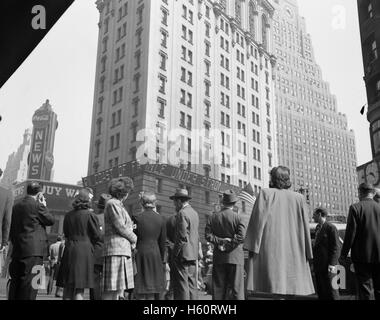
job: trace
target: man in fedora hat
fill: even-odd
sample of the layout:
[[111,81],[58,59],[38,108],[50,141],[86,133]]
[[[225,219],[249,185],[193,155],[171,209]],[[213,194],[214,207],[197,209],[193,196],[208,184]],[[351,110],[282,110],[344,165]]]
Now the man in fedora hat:
[[241,218],[233,209],[235,205],[239,200],[234,191],[228,190],[223,195],[222,204],[222,208],[220,212],[213,213],[208,220],[205,231],[206,240],[214,244],[212,282],[213,283],[212,290],[213,300],[244,300],[244,258],[243,245],[246,228]]
[[176,193],[170,197],[174,204],[177,212],[175,223],[173,257],[173,284],[174,300],[198,300],[197,277],[197,269],[196,265],[198,260],[199,244],[199,233],[198,235],[199,220],[198,213],[193,209],[189,203],[190,197],[186,189],[177,189]]

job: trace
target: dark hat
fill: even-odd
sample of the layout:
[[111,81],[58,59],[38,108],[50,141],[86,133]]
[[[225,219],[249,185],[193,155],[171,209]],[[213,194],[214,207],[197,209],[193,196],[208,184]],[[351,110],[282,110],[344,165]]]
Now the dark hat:
[[169,198],[172,200],[177,199],[184,199],[188,200],[193,199],[189,196],[188,191],[189,190],[183,189],[177,189],[175,194]]
[[236,194],[233,190],[228,190],[223,193],[222,203],[225,204],[234,204],[239,201],[239,199]]
[[111,195],[107,194],[103,194],[105,193],[101,194],[98,201],[97,206],[98,209],[104,209],[108,200],[109,200],[113,197]]

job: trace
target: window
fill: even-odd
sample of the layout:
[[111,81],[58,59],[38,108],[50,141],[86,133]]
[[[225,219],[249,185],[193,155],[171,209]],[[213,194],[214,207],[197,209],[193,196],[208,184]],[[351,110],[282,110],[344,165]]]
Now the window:
[[210,82],[206,80],[205,83],[205,95],[208,97],[210,97],[210,90],[211,84]]
[[185,127],[185,114],[184,112],[180,112],[180,126]]
[[134,84],[135,86],[134,93],[137,93],[139,90],[139,85],[140,75],[139,73],[135,75],[134,78]]
[[162,179],[156,178],[156,192],[158,193],[162,193]]
[[187,52],[186,47],[182,46],[181,49],[181,58],[184,60],[186,60],[186,55],[187,57],[186,52]]
[[191,130],[192,126],[192,118],[189,114],[187,117],[187,129],[190,130]]
[[99,88],[100,93],[102,93],[104,91],[105,85],[105,78],[103,75],[100,79]]
[[135,69],[136,69],[140,68],[141,64],[141,54],[140,50],[136,52],[135,55],[135,61],[136,63],[135,66],[136,64]]
[[108,37],[105,37],[103,40],[103,52],[104,54],[107,50]]
[[165,48],[167,48],[167,41],[168,33],[164,30],[162,28],[161,33],[161,46]]
[[134,114],[133,117],[137,117],[138,115],[139,102],[139,98],[134,98],[132,102]]
[[99,135],[101,134],[101,128],[102,122],[102,118],[98,118],[100,119],[97,119],[97,125],[96,134]]
[[372,60],[374,60],[378,59],[377,44],[376,40],[375,39],[372,43]]
[[160,52],[160,66],[161,70],[167,71],[166,70],[167,55],[163,52]]
[[209,191],[205,191],[205,202],[206,204],[210,204],[210,192]]
[[142,6],[138,8],[137,11],[138,21],[137,23],[138,25],[142,23],[143,19],[143,11],[144,7]]
[[166,26],[168,25],[168,13],[165,9],[161,8],[162,15],[161,22],[163,24]]
[[162,99],[158,99],[159,111],[158,115],[160,115],[158,116],[164,119],[165,117],[165,109],[166,101]]
[[369,3],[368,8],[368,17],[371,18],[373,17],[373,10],[372,3]]
[[210,76],[210,62],[206,61],[205,62],[205,67],[206,71],[205,69],[205,74],[206,76]]
[[141,28],[137,30],[136,33],[136,47],[139,47],[142,43],[142,28]]
[[137,138],[137,127],[138,129],[137,123],[133,123],[135,124],[132,124],[131,128],[132,132],[132,142],[136,142]]
[[206,101],[204,105],[205,105],[205,115],[206,117],[210,117],[210,103]]
[[159,77],[159,92],[163,94],[165,94],[165,93],[166,77],[160,74]]
[[209,57],[210,57],[210,46],[211,48],[210,43],[206,42],[205,42],[205,55]]
[[211,27],[210,24],[206,23],[205,26],[206,31],[205,32],[206,37],[210,38],[210,31]]

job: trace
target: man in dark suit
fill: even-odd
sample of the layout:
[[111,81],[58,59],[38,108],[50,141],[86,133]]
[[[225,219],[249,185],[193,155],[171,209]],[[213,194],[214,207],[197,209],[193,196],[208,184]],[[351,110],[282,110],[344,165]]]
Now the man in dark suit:
[[337,228],[331,223],[327,221],[328,211],[323,208],[317,208],[313,214],[313,220],[317,223],[314,246],[313,249],[313,260],[316,283],[316,290],[320,300],[339,300],[339,292],[338,288],[334,288],[332,284],[333,279],[336,275],[336,267],[338,263],[339,252],[340,250],[339,236]]
[[10,240],[13,246],[11,260],[10,269],[11,282],[10,287],[9,300],[35,300],[37,295],[38,289],[35,284],[34,277],[39,275],[35,273],[41,271],[34,268],[43,265],[43,257],[47,255],[47,247],[48,243],[46,230],[46,226],[52,226],[54,223],[54,218],[48,211],[44,197],[42,193],[42,186],[37,182],[29,182],[27,186],[27,195],[18,203],[13,207],[11,228],[10,233]]
[[[1,186],[0,187],[0,253],[8,244],[8,239],[10,230],[13,201],[13,196],[11,191]],[[2,172],[0,168],[0,177],[1,179]]]
[[173,202],[177,212],[175,224],[175,230],[173,254],[173,284],[174,300],[198,300],[197,277],[197,266],[199,247],[199,236],[198,232],[199,224],[199,220],[198,213],[190,206],[189,202],[190,198],[186,189],[178,189],[175,194],[170,198]]
[[380,300],[380,205],[373,200],[376,192],[373,185],[364,183],[359,186],[359,202],[350,206],[344,242],[341,253],[341,259],[343,263],[346,259],[351,249],[351,258],[354,265],[356,279],[358,283],[359,300],[371,300],[373,293],[376,300]]
[[208,221],[205,232],[206,240],[214,244],[212,281],[213,285],[213,300],[244,300],[244,259],[243,244],[245,237],[246,228],[240,216],[233,209],[235,205],[239,200],[234,191],[230,190],[223,194],[222,204],[223,206],[221,211],[213,214]]

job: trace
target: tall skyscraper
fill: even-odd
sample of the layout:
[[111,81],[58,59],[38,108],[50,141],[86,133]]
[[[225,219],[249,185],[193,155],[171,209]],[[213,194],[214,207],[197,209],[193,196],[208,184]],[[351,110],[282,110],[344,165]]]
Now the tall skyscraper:
[[24,181],[27,179],[28,167],[28,156],[30,151],[31,139],[31,135],[32,129],[27,129],[24,133],[23,138],[23,142],[19,147],[17,151],[9,155],[8,159],[1,182],[6,186],[10,187],[16,184]]
[[293,187],[297,190],[308,190],[311,209],[323,205],[332,214],[338,216],[347,216],[350,204],[355,200],[357,192],[356,159],[355,138],[353,130],[349,130],[346,115],[338,112],[336,98],[330,91],[328,83],[323,80],[321,69],[315,60],[311,38],[306,29],[305,20],[299,15],[297,0],[275,0],[275,8],[273,37],[274,53],[277,57],[276,102],[278,145],[278,154],[280,163],[289,167],[293,174]]
[[242,187],[250,182],[255,190],[269,186],[269,169],[277,163],[275,135],[274,84],[275,58],[272,54],[271,27],[274,8],[269,0],[252,1],[136,0],[98,0],[96,3],[100,13],[97,64],[88,173],[93,174],[137,159],[142,163],[164,163],[188,169],[196,173]]
[[370,124],[370,132],[373,161],[370,162],[358,168],[359,182],[368,182],[376,185],[380,185],[380,169],[379,165],[380,155],[380,71],[379,47],[380,43],[380,2],[375,0],[358,0],[359,21],[361,36],[364,71],[364,80],[366,85],[368,102],[368,112],[367,117]]

